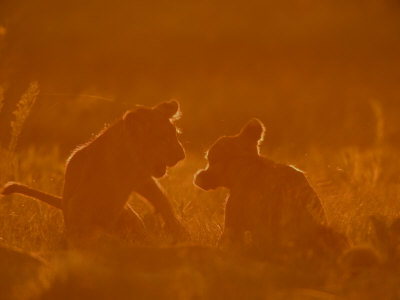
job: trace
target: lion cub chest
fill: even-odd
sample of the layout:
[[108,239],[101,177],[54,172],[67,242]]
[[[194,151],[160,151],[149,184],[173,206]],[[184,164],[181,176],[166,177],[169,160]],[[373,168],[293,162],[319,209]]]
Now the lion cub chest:
[[129,168],[128,164],[120,164],[112,158],[106,149],[96,149],[95,145],[90,145],[81,149],[74,153],[69,160],[66,169],[64,188],[64,201],[77,201],[95,206],[100,206],[105,203],[119,206],[125,203],[135,184],[140,178]]
[[282,231],[296,231],[303,222],[318,224],[318,220],[313,220],[312,214],[309,210],[310,203],[315,201],[319,204],[319,199],[313,199],[312,189],[309,185],[303,173],[289,166],[268,162],[254,169],[252,175],[238,185],[232,190],[228,201],[226,214],[230,214],[226,219],[235,219],[234,223],[239,224],[242,229],[272,234]]

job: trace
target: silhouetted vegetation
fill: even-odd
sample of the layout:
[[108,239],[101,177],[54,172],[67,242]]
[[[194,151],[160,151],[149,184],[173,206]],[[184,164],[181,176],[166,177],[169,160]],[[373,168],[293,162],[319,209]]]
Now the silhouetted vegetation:
[[[196,3],[181,1],[158,2],[60,1],[5,1],[0,2],[0,186],[9,181],[17,181],[54,195],[62,195],[66,159],[77,146],[92,140],[96,134],[137,105],[151,106],[174,98],[180,101],[183,117],[174,124],[183,131],[179,138],[187,157],[169,170],[160,181],[177,217],[189,233],[185,240],[170,236],[164,220],[150,203],[135,193],[129,194],[128,201],[142,219],[147,231],[144,239],[128,234],[123,237],[112,232],[100,233],[79,249],[67,245],[62,211],[45,203],[18,195],[0,196],[0,299],[374,299],[400,299],[400,124],[399,120],[400,72],[400,4],[396,0],[340,1],[295,0],[286,2],[252,1],[237,3],[227,0]],[[194,174],[206,165],[205,152],[219,136],[237,134],[243,124],[253,116],[263,121],[267,130],[259,152],[269,160],[302,169],[324,208],[329,228],[348,238],[349,246],[342,253],[329,256],[295,247],[290,250],[270,242],[261,251],[252,247],[252,236],[245,232],[239,247],[219,247],[218,242],[224,231],[227,190],[202,191],[193,184]]]

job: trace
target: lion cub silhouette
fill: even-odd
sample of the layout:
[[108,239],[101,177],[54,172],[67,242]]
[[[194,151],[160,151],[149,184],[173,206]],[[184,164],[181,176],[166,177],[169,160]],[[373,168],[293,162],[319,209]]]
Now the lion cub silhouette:
[[20,183],[10,182],[5,185],[3,194],[19,193],[36,198],[63,210],[67,236],[73,238],[85,238],[98,231],[115,232],[125,228],[137,233],[144,234],[144,223],[132,208],[126,205],[129,195],[133,191],[144,197],[154,205],[156,211],[162,215],[168,228],[178,235],[186,232],[175,216],[171,205],[155,178],[161,177],[166,173],[167,167],[172,167],[185,158],[185,153],[177,137],[177,129],[173,122],[180,116],[179,103],[175,101],[161,103],[153,108],[141,107],[126,112],[121,119],[101,132],[94,139],[79,147],[68,158],[66,165],[64,187],[62,197],[54,196],[28,187]]
[[252,242],[257,245],[278,246],[288,247],[312,243],[315,235],[324,233],[324,225],[327,221],[320,200],[302,172],[292,166],[276,163],[260,155],[259,150],[265,131],[264,125],[257,119],[251,119],[241,130],[239,134],[232,136],[224,136],[220,138],[211,146],[206,155],[208,162],[207,168],[196,173],[194,183],[200,188],[207,190],[223,187],[227,188],[230,193],[227,199],[225,217],[225,228],[219,243],[226,246],[241,243],[249,239],[249,234]]

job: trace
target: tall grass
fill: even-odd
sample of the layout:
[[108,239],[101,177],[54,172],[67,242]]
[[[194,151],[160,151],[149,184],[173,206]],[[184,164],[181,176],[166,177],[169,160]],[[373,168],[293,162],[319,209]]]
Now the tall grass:
[[20,99],[17,104],[17,109],[13,112],[15,119],[11,123],[11,139],[9,145],[9,151],[14,152],[16,148],[19,136],[20,136],[24,124],[29,115],[32,108],[36,101],[36,99],[39,94],[39,87],[38,82],[32,82]]
[[[109,300],[111,296],[121,299],[139,298],[150,299],[335,299],[335,295],[351,295],[350,299],[373,299],[378,293],[383,299],[399,292],[395,272],[388,265],[399,266],[398,262],[377,263],[361,276],[346,273],[332,265],[311,264],[306,261],[294,261],[289,258],[282,261],[250,261],[245,258],[197,248],[186,250],[169,250],[165,248],[115,248],[105,251],[98,249],[92,252],[80,253],[68,252],[66,256],[60,252],[63,226],[62,216],[57,210],[37,201],[19,196],[0,198],[0,241],[32,252],[36,252],[47,258],[49,263],[45,278],[41,299],[68,299],[83,297]],[[395,150],[384,145],[384,113],[377,103],[371,102],[376,118],[376,144],[368,149],[353,148],[323,149],[311,144],[307,157],[299,157],[283,151],[275,153],[262,152],[276,160],[293,163],[306,171],[308,177],[320,196],[332,225],[349,236],[353,245],[373,244],[375,232],[369,221],[371,215],[379,215],[389,223],[400,215],[400,191],[398,176],[398,167],[400,160]],[[193,175],[197,169],[204,167],[205,160],[189,152],[188,158],[170,170],[167,176],[161,181],[179,216],[190,232],[193,244],[201,246],[215,246],[223,228],[226,191],[203,192],[192,185]],[[48,148],[30,147],[26,149],[17,149],[18,139],[39,93],[38,83],[32,83],[19,102],[12,123],[12,138],[8,148],[1,151],[13,154],[16,164],[10,165],[7,156],[0,156],[0,185],[11,177],[46,191],[59,193],[62,185],[64,160],[59,153],[57,146]],[[133,194],[129,200],[149,225],[152,221],[152,209],[141,199]]]
[[[0,162],[0,168],[1,172],[0,177],[1,181],[7,179],[11,179],[15,180],[19,178],[18,162],[18,158],[15,152],[18,142],[18,140],[23,129],[24,124],[29,116],[32,108],[36,101],[37,97],[39,94],[39,87],[38,82],[32,82],[24,93],[21,97],[13,114],[14,118],[11,122],[11,136],[9,144],[7,149],[0,149],[1,154],[4,158],[2,162]],[[4,89],[0,88],[0,112],[4,101]]]
[[[21,151],[17,150],[18,141],[26,121],[29,116],[39,94],[39,86],[38,82],[32,82],[21,97],[13,114],[13,119],[11,122],[11,136],[8,147],[0,147],[0,181],[2,185],[9,180],[18,180],[31,185],[39,183],[39,187],[47,189],[54,190],[62,184],[62,167],[60,167],[57,148],[49,149],[43,154],[32,148]],[[1,198],[0,205],[1,216],[0,223],[0,241],[32,251],[51,248],[54,242],[58,243],[62,225],[61,223],[60,212],[52,210],[48,207],[42,206],[37,201],[18,196],[7,199]],[[46,187],[40,185],[44,180]],[[35,176],[35,172],[44,176]],[[5,98],[1,98],[0,92],[0,101]],[[46,226],[49,230],[44,230]],[[57,176],[57,180],[53,179]]]

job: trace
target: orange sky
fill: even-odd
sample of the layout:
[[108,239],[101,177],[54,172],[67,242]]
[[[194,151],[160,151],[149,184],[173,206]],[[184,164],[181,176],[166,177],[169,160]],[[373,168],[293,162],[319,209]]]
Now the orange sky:
[[[63,119],[55,113],[63,110],[80,94],[89,94],[112,99],[127,106],[137,103],[152,104],[170,98],[180,99],[185,115],[181,123],[188,133],[188,139],[211,140],[220,134],[234,132],[245,119],[255,115],[261,117],[270,129],[271,140],[280,143],[285,137],[296,138],[303,132],[302,140],[311,138],[326,143],[333,140],[362,143],[369,139],[370,122],[372,118],[368,100],[377,98],[387,110],[387,127],[396,133],[396,113],[398,108],[400,68],[400,5],[398,1],[314,1],[310,0],[286,1],[284,5],[278,1],[200,1],[148,1],[144,3],[129,1],[18,1],[4,0],[0,6],[0,83],[6,87],[6,105],[3,114],[7,116],[30,81],[39,80],[41,93],[30,128],[34,131],[40,130],[48,136],[57,135],[63,131],[48,132],[45,122]],[[4,117],[0,130],[5,133],[8,122]],[[98,122],[111,117],[104,113]],[[73,117],[65,115],[66,123]],[[110,104],[101,103],[92,105],[106,106]],[[348,127],[356,128],[352,134]]]

